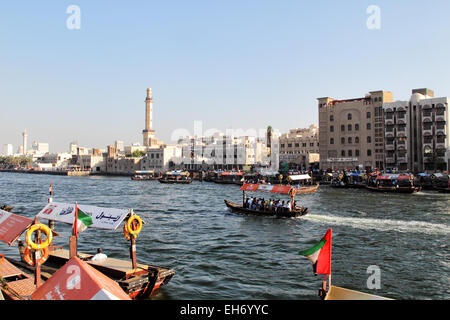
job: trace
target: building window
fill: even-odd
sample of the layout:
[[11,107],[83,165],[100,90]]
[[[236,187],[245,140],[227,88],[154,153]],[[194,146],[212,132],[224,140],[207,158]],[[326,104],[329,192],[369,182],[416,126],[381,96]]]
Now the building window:
[[341,139],[341,144],[345,144],[345,139],[343,136]]
[[302,143],[302,147],[306,147],[306,143]]
[[330,144],[334,144],[334,138],[330,138]]
[[368,149],[367,152],[367,156],[371,156],[372,154],[371,149]]
[[345,157],[345,152],[343,149],[341,152],[341,156],[344,157]]
[[330,115],[330,121],[334,121],[334,116],[332,115]]
[[314,143],[312,143],[314,142],[310,143],[310,147],[314,147]]
[[371,117],[371,112],[367,112],[367,119],[370,119]]
[[352,115],[353,114],[349,113],[347,118],[349,119],[347,120],[352,120]]
[[298,148],[299,147],[299,143],[295,143],[295,147]]
[[358,145],[359,141],[359,137],[355,137],[355,143],[357,143]]
[[360,155],[360,151],[359,150],[355,150],[355,156],[359,157],[358,156]]
[[348,124],[348,131],[352,131],[352,125],[350,124]]
[[351,144],[352,144],[352,137],[348,137],[348,143]]
[[367,130],[370,130],[371,128],[371,123],[367,123]]
[[367,143],[371,143],[371,136],[367,136]]
[[285,144],[281,144],[280,147],[283,148],[285,147]]
[[348,156],[351,157],[352,157],[352,150],[348,150]]
[[341,125],[341,131],[344,132],[345,130],[345,125]]
[[355,124],[355,131],[359,131],[359,124]]
[[292,146],[292,144],[290,142],[288,145],[288,148],[291,148]]
[[330,126],[330,132],[334,132],[334,126]]

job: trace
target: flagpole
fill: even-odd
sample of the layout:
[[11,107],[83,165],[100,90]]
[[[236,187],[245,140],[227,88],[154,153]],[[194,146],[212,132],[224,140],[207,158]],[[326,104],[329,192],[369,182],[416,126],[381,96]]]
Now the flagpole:
[[73,227],[72,231],[72,235],[69,239],[69,257],[70,259],[76,256],[77,256],[77,235],[78,237],[77,230],[78,210],[78,206],[76,201],[75,203],[75,210]]

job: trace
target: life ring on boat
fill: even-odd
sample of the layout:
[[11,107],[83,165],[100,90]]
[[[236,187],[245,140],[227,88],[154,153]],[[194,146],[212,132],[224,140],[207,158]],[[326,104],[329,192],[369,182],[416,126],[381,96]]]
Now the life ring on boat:
[[341,172],[338,177],[340,181],[341,180],[343,179],[343,175]]
[[[25,236],[25,240],[29,248],[33,249],[34,250],[38,250],[47,248],[52,242],[53,235],[52,231],[47,225],[43,224],[33,224],[27,231]],[[40,230],[46,234],[47,238],[43,243],[35,243],[31,238],[32,234],[36,231]]]
[[[142,222],[141,218],[137,215],[132,215],[127,221],[125,225],[128,233],[131,235],[138,235],[141,231],[143,223]],[[134,224],[132,223],[136,220],[138,223],[138,225],[136,229],[134,229]]]
[[[33,266],[35,265],[35,262],[33,260],[33,255],[32,251],[28,246],[25,250],[23,258],[28,265]],[[49,254],[49,248],[48,247],[38,250],[41,254],[41,256],[36,262],[40,265],[44,263],[48,258]]]
[[123,233],[126,239],[129,240],[131,239],[131,235],[132,236],[135,238],[137,238],[137,234],[130,235],[128,232],[128,230],[126,224],[125,224],[123,228]]

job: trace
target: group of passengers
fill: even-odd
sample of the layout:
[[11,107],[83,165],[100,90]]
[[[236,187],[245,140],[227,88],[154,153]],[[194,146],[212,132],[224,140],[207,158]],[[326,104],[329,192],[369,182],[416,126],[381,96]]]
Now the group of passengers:
[[279,213],[284,212],[290,212],[295,209],[296,205],[296,201],[288,201],[276,199],[270,199],[266,200],[263,198],[254,198],[250,197],[245,199],[244,204],[244,208],[250,209],[252,210],[267,211]]

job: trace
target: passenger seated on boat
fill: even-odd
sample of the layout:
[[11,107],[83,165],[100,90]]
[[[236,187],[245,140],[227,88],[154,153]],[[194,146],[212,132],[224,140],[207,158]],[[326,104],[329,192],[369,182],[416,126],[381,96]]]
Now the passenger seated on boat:
[[100,248],[97,249],[97,254],[93,256],[90,260],[91,261],[99,262],[103,261],[107,259],[107,255],[103,253],[102,254],[102,249]]

